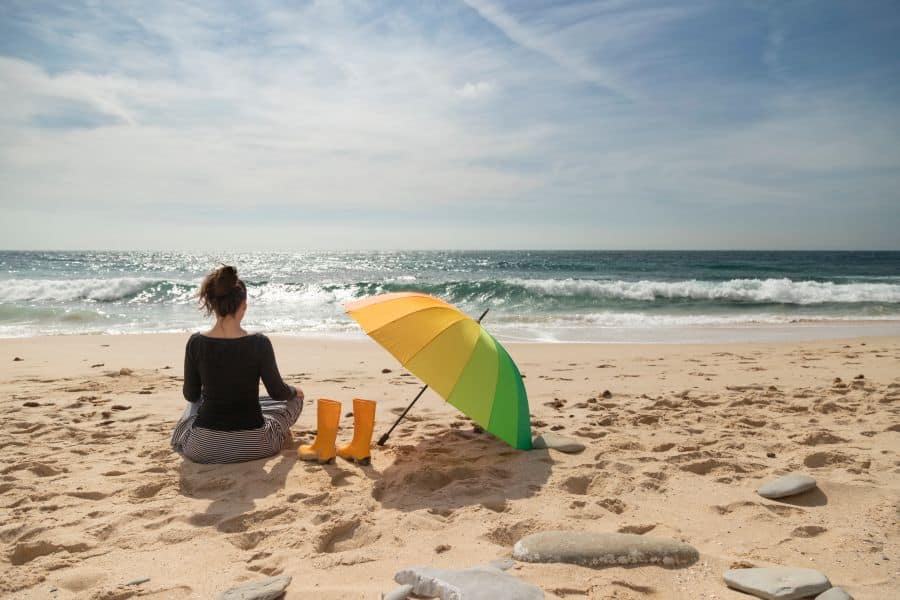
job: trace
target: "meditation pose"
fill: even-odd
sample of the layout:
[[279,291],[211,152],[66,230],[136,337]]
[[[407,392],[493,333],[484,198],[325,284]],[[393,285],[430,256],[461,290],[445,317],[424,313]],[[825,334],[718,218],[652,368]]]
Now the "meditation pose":
[[[302,412],[303,392],[283,382],[278,370],[271,341],[262,333],[250,334],[240,327],[247,308],[246,286],[233,266],[222,266],[206,276],[200,288],[200,301],[207,314],[215,313],[216,323],[208,332],[192,334],[187,343],[185,353],[183,394],[189,404],[175,428],[170,442],[174,450],[189,460],[200,463],[230,463],[254,460],[277,454],[291,437],[290,428]],[[268,396],[259,397],[259,379],[264,383]]]

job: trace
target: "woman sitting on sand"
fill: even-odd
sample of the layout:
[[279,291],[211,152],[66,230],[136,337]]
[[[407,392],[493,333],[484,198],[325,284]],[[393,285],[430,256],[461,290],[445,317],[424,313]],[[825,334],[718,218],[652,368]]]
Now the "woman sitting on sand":
[[[207,314],[216,313],[216,323],[208,332],[192,334],[186,345],[183,393],[189,404],[174,430],[171,441],[173,450],[197,463],[230,463],[254,460],[277,454],[290,436],[290,426],[295,423],[302,409],[303,392],[283,382],[279,373],[271,341],[263,333],[249,334],[239,326],[247,308],[245,284],[238,278],[235,267],[224,265],[205,276],[199,291],[200,301]],[[268,397],[258,397],[260,377],[269,393]]]

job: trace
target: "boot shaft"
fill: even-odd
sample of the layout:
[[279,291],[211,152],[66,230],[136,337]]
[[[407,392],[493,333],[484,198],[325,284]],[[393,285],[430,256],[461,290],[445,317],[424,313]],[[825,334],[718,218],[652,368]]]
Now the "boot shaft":
[[335,400],[320,398],[317,402],[317,426],[320,430],[322,428],[332,428],[336,431],[339,426],[341,415],[342,406],[340,402]]
[[364,465],[369,464],[371,441],[374,428],[376,401],[354,398],[353,402],[354,410],[354,428],[353,437],[351,442],[338,448],[338,456]]
[[341,402],[322,398],[317,401],[317,430],[316,437],[312,444],[300,446],[298,450],[298,455],[301,460],[316,460],[321,463],[326,463],[332,461],[336,454],[336,441],[341,413]]

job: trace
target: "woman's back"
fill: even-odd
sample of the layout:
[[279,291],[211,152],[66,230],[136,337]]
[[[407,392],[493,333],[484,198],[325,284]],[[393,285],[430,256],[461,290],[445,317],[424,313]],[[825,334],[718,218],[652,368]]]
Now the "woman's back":
[[[208,314],[216,313],[216,324],[207,335],[196,333],[189,338],[185,350],[183,395],[189,404],[174,428],[171,440],[172,449],[191,461],[202,463],[227,463],[254,460],[274,455],[291,439],[290,427],[295,423],[302,410],[303,393],[284,382],[279,374],[270,340],[263,334],[248,335],[240,325],[247,309],[246,286],[237,276],[234,266],[222,265],[204,278],[199,291],[202,306]],[[258,397],[259,379],[262,378],[270,397]]]
[[269,394],[275,400],[286,400],[294,396],[295,391],[283,381],[278,370],[271,342],[265,335],[258,333],[236,338],[217,338],[195,333],[189,339],[186,345],[183,394],[190,403],[202,400],[193,426],[212,430],[229,431],[255,429],[264,425],[258,394],[259,381],[261,377]]

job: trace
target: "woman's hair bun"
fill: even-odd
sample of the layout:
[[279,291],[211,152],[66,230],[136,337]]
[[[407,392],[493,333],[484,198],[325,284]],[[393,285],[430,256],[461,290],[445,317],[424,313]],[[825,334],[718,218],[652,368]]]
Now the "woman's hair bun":
[[199,293],[201,306],[208,315],[214,312],[222,317],[236,313],[246,298],[246,287],[243,281],[238,278],[236,267],[224,264],[209,273],[204,279],[200,287]]
[[224,265],[216,270],[217,275],[215,279],[215,295],[218,297],[224,296],[230,293],[235,287],[238,281],[237,272],[234,266]]

